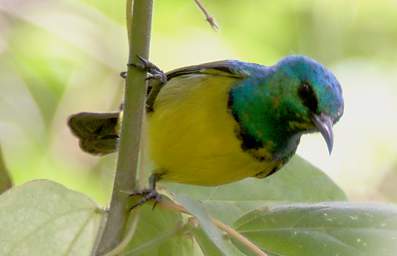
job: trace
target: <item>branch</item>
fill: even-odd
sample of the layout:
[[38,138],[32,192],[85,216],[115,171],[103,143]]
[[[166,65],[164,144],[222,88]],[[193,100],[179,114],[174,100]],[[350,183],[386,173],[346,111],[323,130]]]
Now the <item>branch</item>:
[[129,199],[128,194],[124,191],[133,191],[137,189],[137,182],[136,178],[139,167],[139,159],[142,123],[144,111],[144,105],[146,86],[146,73],[140,70],[131,65],[137,61],[136,56],[141,56],[148,59],[149,51],[151,26],[152,10],[153,0],[135,0],[133,3],[133,13],[131,12],[132,0],[127,0],[127,25],[129,44],[129,55],[125,94],[124,97],[124,111],[121,126],[118,160],[109,212],[102,234],[100,234],[100,239],[95,249],[95,255],[101,255],[111,250],[122,241],[129,214],[129,209],[128,205]]
[[132,239],[134,235],[138,224],[139,218],[139,216],[138,211],[134,210],[135,211],[132,211],[130,218],[131,218],[131,222],[127,228],[128,230],[122,241],[114,248],[110,251],[103,255],[104,256],[116,256],[121,254],[128,245],[128,244]]
[[208,12],[204,6],[200,1],[201,0],[194,0],[194,1],[198,7],[204,15],[206,19],[206,20],[215,31],[216,31],[220,28],[219,27],[215,20]]
[[220,229],[227,233],[230,237],[235,239],[238,241],[250,251],[256,255],[259,256],[269,256],[248,239],[231,227],[218,220],[214,218],[211,218],[214,224]]
[[[264,252],[257,246],[241,234],[231,227],[225,224],[219,220],[211,217],[211,219],[215,226],[216,226],[221,230],[223,231],[232,238],[236,239],[238,241],[245,247],[255,255],[260,256],[269,256]],[[164,200],[160,201],[159,206],[164,208],[191,215],[192,216],[184,207],[169,200]]]

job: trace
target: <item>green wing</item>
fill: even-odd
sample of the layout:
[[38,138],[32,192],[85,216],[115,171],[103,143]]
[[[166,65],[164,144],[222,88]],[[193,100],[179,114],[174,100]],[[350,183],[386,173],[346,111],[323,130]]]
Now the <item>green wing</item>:
[[[175,77],[192,75],[197,74],[202,74],[216,76],[223,76],[232,77],[238,79],[243,79],[251,75],[245,68],[246,65],[250,66],[255,64],[244,63],[239,61],[233,60],[224,60],[222,61],[218,61],[201,64],[197,65],[189,66],[177,69],[171,71],[166,73],[167,81],[169,81]],[[148,113],[155,111],[153,107],[157,96],[162,88],[168,83],[162,84],[158,81],[153,81],[150,85],[148,89],[146,103],[146,109]]]
[[232,77],[239,78],[244,78],[250,75],[249,73],[240,68],[238,64],[242,62],[232,60],[225,60],[221,61],[217,61],[197,65],[189,66],[177,69],[171,71],[166,73],[168,80],[176,77],[185,75],[196,74],[202,74],[215,75]]

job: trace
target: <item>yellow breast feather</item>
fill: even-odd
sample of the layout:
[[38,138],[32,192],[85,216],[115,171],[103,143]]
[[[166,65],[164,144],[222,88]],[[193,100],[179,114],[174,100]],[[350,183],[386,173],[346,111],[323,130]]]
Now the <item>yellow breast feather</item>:
[[231,87],[238,81],[236,78],[203,74],[193,74],[195,75],[182,76],[171,79],[161,91],[154,105],[154,112],[148,114],[149,155],[159,172],[164,172],[162,179],[176,182],[203,185],[216,185],[228,183],[239,180],[246,177],[255,176],[257,173],[272,169],[275,164],[259,161],[249,154],[241,149],[241,141],[237,138],[238,125],[229,111],[228,106],[228,93]]

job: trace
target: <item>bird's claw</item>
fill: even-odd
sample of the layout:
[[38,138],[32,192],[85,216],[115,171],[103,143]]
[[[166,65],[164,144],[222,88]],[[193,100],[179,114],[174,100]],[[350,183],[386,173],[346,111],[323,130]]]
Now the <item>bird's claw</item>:
[[152,79],[158,80],[159,81],[163,84],[165,84],[167,81],[167,77],[166,75],[159,67],[152,63],[148,60],[138,55],[137,58],[139,59],[141,67],[140,65],[140,69],[141,68],[148,73],[148,77],[147,80]]
[[126,77],[127,79],[127,72],[125,71],[121,72],[120,71],[120,76],[125,79]]
[[130,197],[139,196],[143,197],[129,209],[132,210],[134,210],[133,209],[142,205],[149,201],[153,200],[154,202],[153,206],[152,208],[154,209],[156,205],[160,202],[161,198],[161,195],[154,189],[146,189],[144,190],[135,192],[131,194],[130,193]]
[[[147,72],[149,76],[145,79],[148,80],[154,79],[161,82],[161,84],[165,84],[167,81],[167,77],[165,73],[157,66],[146,59],[138,55],[137,56],[139,62],[137,63],[128,64],[129,66],[133,66]],[[127,77],[127,72],[121,72],[120,75],[123,79]]]
[[146,80],[150,80],[152,79],[157,80],[161,82],[161,84],[165,84],[167,81],[167,77],[160,69],[159,71],[153,72],[154,71],[148,72],[148,78],[147,76]]

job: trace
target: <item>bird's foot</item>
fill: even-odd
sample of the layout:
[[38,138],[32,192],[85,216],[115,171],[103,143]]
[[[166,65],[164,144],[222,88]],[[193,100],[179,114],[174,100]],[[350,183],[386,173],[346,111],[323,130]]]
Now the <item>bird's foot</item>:
[[130,193],[130,197],[138,196],[142,197],[135,204],[131,206],[130,210],[134,210],[133,209],[142,205],[149,201],[153,200],[154,201],[153,208],[154,209],[156,205],[160,202],[161,198],[161,196],[156,190],[152,189],[146,189],[144,190],[135,192],[131,194]]
[[[133,66],[147,72],[148,75],[147,80],[151,79],[158,80],[161,84],[165,84],[167,81],[167,77],[166,75],[159,67],[152,63],[148,60],[138,55],[137,57],[140,61],[137,63],[128,64],[129,66]],[[124,71],[124,72],[119,73],[122,78],[126,78],[128,73]]]
[[148,60],[138,55],[139,56],[137,56],[140,62],[138,65],[138,68],[140,68],[147,72],[149,76],[147,79],[154,79],[159,81],[163,84],[165,84],[167,81],[167,77],[166,75],[159,67],[152,63]]
[[[166,83],[168,80],[167,75],[157,66],[141,56],[137,55],[139,62],[135,63],[128,64],[128,66],[132,66],[142,70],[146,72],[148,76],[145,80],[156,80],[158,83],[150,83],[147,93],[148,93],[146,101],[146,108],[147,112],[152,112],[154,103],[161,89]],[[127,72],[120,72],[120,76],[123,78],[127,78]]]
[[161,198],[161,194],[158,193],[156,189],[156,182],[160,179],[161,175],[159,174],[152,174],[149,178],[149,184],[150,188],[135,192],[131,194],[130,193],[130,197],[140,196],[141,198],[129,209],[131,210],[144,204],[149,201],[153,200],[154,201],[153,208],[154,209],[156,205],[160,202]]
[[121,73],[120,71],[120,75],[123,79],[127,78],[127,71],[122,71]]

